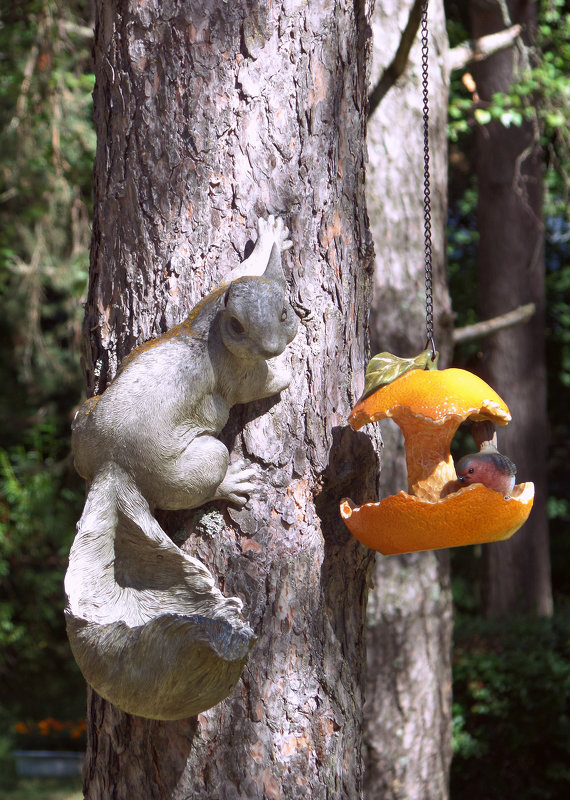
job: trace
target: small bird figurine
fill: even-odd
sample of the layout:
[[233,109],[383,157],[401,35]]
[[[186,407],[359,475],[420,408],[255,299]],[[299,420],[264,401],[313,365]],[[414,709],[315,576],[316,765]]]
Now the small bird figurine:
[[496,445],[497,441],[496,434],[494,427],[490,422],[473,423],[471,432],[480,452],[467,455],[460,458],[456,465],[456,473],[461,487],[476,483],[480,483],[506,497],[510,496],[515,482],[516,466],[510,459],[499,452]]

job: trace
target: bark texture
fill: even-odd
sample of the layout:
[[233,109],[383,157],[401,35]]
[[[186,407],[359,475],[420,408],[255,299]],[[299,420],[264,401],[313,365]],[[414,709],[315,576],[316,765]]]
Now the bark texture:
[[86,362],[89,389],[101,392],[122,358],[134,346],[184,318],[194,303],[241,261],[259,217],[271,213],[285,216],[294,244],[283,260],[291,297],[304,321],[290,349],[294,379],[282,397],[235,409],[221,438],[258,466],[261,490],[241,512],[219,504],[194,512],[161,515],[161,521],[179,544],[210,567],[225,594],[242,597],[246,616],[258,638],[239,684],[228,700],[196,718],[170,723],[147,721],[123,713],[89,693],[89,744],[85,775],[87,800],[114,798],[220,798],[359,798],[362,789],[361,734],[364,664],[363,629],[371,554],[350,537],[340,518],[337,503],[346,493],[360,502],[376,495],[377,459],[372,438],[347,430],[346,416],[363,388],[372,251],[364,200],[365,134],[368,43],[367,9],[364,3],[288,0],[273,3],[178,0],[98,0],[95,40],[97,153],[94,231],[86,332],[89,343]]
[[[499,449],[512,458],[518,468],[517,483],[529,480],[535,482],[535,499],[530,519],[510,541],[484,546],[484,604],[487,615],[501,617],[517,614],[549,615],[552,611],[546,493],[546,463],[548,439],[544,331],[544,264],[542,211],[542,161],[540,148],[534,138],[532,122],[506,128],[496,122],[477,129],[478,225],[479,234],[478,271],[481,318],[491,318],[529,302],[535,303],[536,313],[526,324],[496,333],[482,344],[482,375],[505,400],[509,406],[514,421],[499,435]],[[514,47],[493,55],[473,68],[478,94],[483,102],[490,99],[495,92],[507,91],[523,65],[520,48]],[[470,4],[473,36],[479,37],[502,29],[507,22],[520,23],[531,34],[535,21],[536,5],[518,1],[509,2],[510,20],[505,20],[498,3],[474,0]]]
[[[448,554],[444,551],[389,557],[377,556],[367,622],[368,661],[365,718],[366,767],[365,796],[369,800],[442,800],[448,796],[448,776],[451,753],[451,674],[450,659],[452,618]],[[425,309],[423,211],[423,139],[420,34],[418,30],[406,70],[384,98],[369,122],[369,167],[367,177],[367,198],[376,253],[371,335],[373,353],[386,350],[401,356],[417,355],[425,346]],[[432,0],[429,9],[430,114],[433,277],[436,341],[443,366],[449,365],[451,318],[446,282],[444,242],[447,168],[446,121],[448,76],[446,68],[447,40],[441,1]],[[372,84],[391,60],[410,17],[413,2],[390,2],[377,3],[373,17],[374,49]],[[407,487],[405,457],[402,436],[395,425],[389,421],[382,423],[383,439],[381,497],[385,497]]]

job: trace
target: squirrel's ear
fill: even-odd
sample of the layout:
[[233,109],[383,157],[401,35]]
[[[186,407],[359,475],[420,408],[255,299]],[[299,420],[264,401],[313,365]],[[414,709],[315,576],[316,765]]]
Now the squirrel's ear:
[[285,279],[282,267],[280,251],[277,245],[274,242],[272,248],[267,266],[263,274],[263,277],[284,283]]

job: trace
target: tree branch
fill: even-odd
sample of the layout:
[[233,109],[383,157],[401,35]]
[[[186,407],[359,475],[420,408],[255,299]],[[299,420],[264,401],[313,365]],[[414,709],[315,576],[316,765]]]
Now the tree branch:
[[386,94],[405,70],[410,52],[420,26],[421,16],[422,0],[415,0],[410,12],[408,20],[402,34],[397,50],[391,63],[384,71],[369,96],[368,119],[372,115]]
[[492,335],[498,331],[512,327],[526,322],[534,315],[536,308],[535,303],[529,303],[499,316],[454,330],[453,335],[453,344],[463,343]]
[[92,39],[94,35],[94,31],[92,27],[80,25],[75,23],[68,20],[61,20],[59,24],[66,32],[73,34],[86,39]]
[[478,39],[468,41],[457,46],[450,50],[448,58],[448,66],[451,71],[465,67],[469,63],[483,60],[495,53],[510,47],[522,31],[522,25],[513,25],[513,26],[493,34],[486,35]]
[[8,126],[9,131],[17,129],[26,112],[26,103],[31,83],[39,52],[39,47],[40,39],[45,33],[45,27],[42,23],[41,19],[38,25],[39,35],[33,43],[28,54],[23,74],[23,77],[16,105],[16,110]]

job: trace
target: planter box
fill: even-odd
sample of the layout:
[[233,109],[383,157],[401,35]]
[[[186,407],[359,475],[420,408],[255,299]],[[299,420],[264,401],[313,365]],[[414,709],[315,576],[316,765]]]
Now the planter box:
[[22,777],[66,777],[80,775],[84,757],[83,753],[63,751],[35,751],[17,750],[12,752],[16,762],[16,773]]

